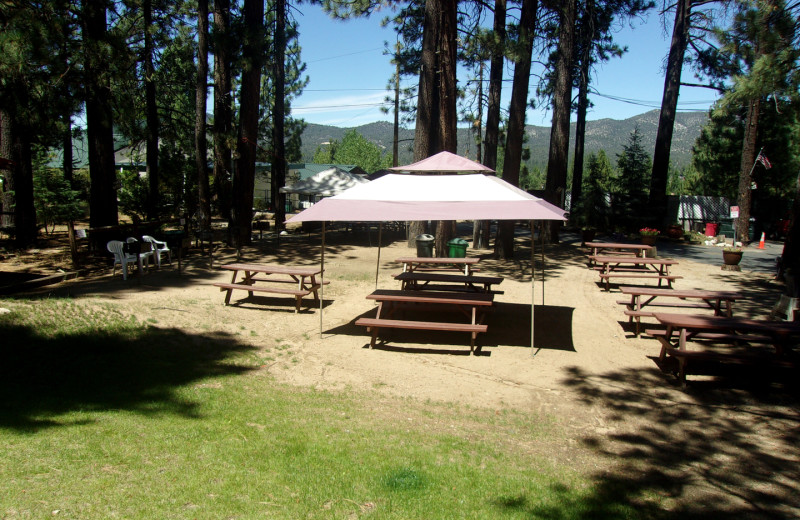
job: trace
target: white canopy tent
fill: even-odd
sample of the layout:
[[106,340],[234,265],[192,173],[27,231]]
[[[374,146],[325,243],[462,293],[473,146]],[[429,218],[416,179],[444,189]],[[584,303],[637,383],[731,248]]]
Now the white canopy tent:
[[[324,274],[325,221],[365,221],[369,222],[448,220],[565,220],[563,210],[512,185],[493,175],[476,174],[458,175],[410,175],[388,174],[367,184],[356,186],[338,195],[324,199],[313,206],[290,218],[287,222],[322,221],[322,248],[321,261]],[[534,311],[533,292],[533,225],[531,225],[532,296],[531,305],[531,345],[533,348],[533,315]],[[320,326],[322,331],[322,297],[320,303]],[[380,246],[377,263],[380,264]]]
[[336,167],[332,167],[317,173],[312,176],[297,182],[291,185],[280,188],[280,193],[291,193],[319,197],[328,197],[337,195],[357,185],[367,183],[370,181],[362,176],[349,173]]

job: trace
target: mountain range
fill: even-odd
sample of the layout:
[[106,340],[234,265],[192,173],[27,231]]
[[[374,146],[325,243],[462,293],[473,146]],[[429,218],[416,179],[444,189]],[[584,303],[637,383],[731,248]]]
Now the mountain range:
[[[587,122],[585,137],[585,156],[603,149],[613,164],[635,128],[641,133],[643,146],[652,153],[655,143],[659,114],[657,109],[624,120],[604,119]],[[302,135],[302,155],[305,162],[312,162],[315,151],[321,146],[333,140],[341,141],[345,133],[353,129],[385,151],[391,153],[393,138],[393,125],[388,122],[375,122],[357,127],[345,128],[314,124],[308,124]],[[677,169],[691,164],[692,147],[709,117],[705,112],[677,113],[673,134],[670,162]],[[531,157],[528,163],[529,167],[542,169],[546,166],[549,150],[550,127],[526,125],[527,140],[526,146],[530,148]],[[399,165],[413,162],[414,129],[399,128]],[[476,152],[473,134],[470,128],[458,128],[458,154],[475,159]],[[574,149],[575,123],[571,123],[570,148],[570,163]]]

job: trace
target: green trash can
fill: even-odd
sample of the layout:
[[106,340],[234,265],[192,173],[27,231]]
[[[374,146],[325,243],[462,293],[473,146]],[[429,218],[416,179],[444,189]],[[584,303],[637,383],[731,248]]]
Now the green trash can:
[[417,250],[417,257],[433,257],[433,253],[435,237],[429,234],[420,234],[415,237],[415,241]]
[[466,255],[466,251],[468,243],[466,240],[459,238],[454,238],[447,242],[448,248],[448,257],[453,258],[464,258]]

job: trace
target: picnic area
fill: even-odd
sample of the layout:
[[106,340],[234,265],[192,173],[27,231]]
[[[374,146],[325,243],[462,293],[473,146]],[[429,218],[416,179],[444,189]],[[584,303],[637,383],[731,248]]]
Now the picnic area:
[[[685,388],[660,358],[660,340],[637,331],[618,301],[628,299],[618,284],[637,285],[638,280],[612,280],[610,291],[587,262],[579,237],[566,233],[563,242],[536,252],[535,345],[530,348],[530,240],[520,232],[515,261],[496,261],[489,250],[468,249],[480,277],[502,279],[485,322],[489,327],[476,338],[481,349],[471,355],[469,334],[459,331],[389,329],[389,341],[370,346],[372,335],[355,321],[376,317],[376,301],[367,297],[377,291],[400,292],[404,257],[415,256],[401,236],[384,233],[376,282],[377,234],[330,231],[326,240],[324,279],[317,302],[310,294],[296,307],[294,295],[238,290],[226,305],[225,284],[231,284],[231,264],[319,268],[320,234],[297,232],[284,236],[269,233],[240,253],[218,241],[210,255],[192,248],[183,258],[182,270],[170,264],[124,280],[106,264],[67,281],[0,298],[0,307],[21,314],[37,302],[67,306],[74,315],[112,314],[125,323],[139,324],[153,340],[153,349],[116,362],[96,361],[101,351],[77,351],[63,360],[57,348],[31,366],[23,349],[2,348],[0,393],[8,403],[21,391],[31,394],[3,415],[2,430],[18,433],[76,429],[82,420],[103,422],[101,410],[118,409],[149,424],[162,415],[180,415],[192,431],[215,415],[208,403],[224,410],[228,401],[244,400],[257,417],[228,416],[223,443],[239,457],[238,446],[273,438],[279,446],[264,449],[306,458],[313,442],[284,416],[282,400],[293,403],[290,417],[312,407],[309,396],[324,395],[313,420],[330,437],[363,453],[366,467],[380,466],[381,456],[407,461],[383,470],[412,490],[439,477],[395,451],[423,445],[452,444],[440,464],[471,465],[456,453],[481,460],[492,488],[479,491],[481,505],[500,518],[533,518],[558,509],[564,518],[665,518],[675,514],[724,514],[753,518],[793,517],[800,512],[799,428],[796,377],[776,372],[737,374],[738,367],[691,376]],[[317,485],[278,483],[262,505],[239,512],[266,511],[266,517],[364,517],[388,518],[385,508],[395,493],[334,488],[311,499],[300,489]],[[675,289],[735,292],[734,316],[764,318],[784,288],[768,272],[722,271],[719,266],[682,258],[672,268]],[[55,251],[43,249],[0,260],[0,271],[58,271]],[[256,451],[236,462],[199,458],[222,480],[231,478],[232,467],[270,454]],[[62,392],[60,405],[42,406],[35,401],[40,388],[51,388],[39,375],[57,380]],[[75,390],[59,366],[82,366],[88,390]],[[103,398],[126,381],[140,381],[125,390],[124,398]],[[102,471],[125,471],[122,463],[98,459]],[[59,418],[71,412],[86,414],[67,429]],[[441,499],[461,488],[458,478],[435,495]],[[459,507],[452,503],[426,518],[445,518]],[[36,325],[22,321],[19,334],[36,337]],[[387,424],[399,429],[388,438],[372,436]],[[491,480],[495,456],[503,460],[497,481]],[[155,461],[156,467],[182,466],[183,460]],[[642,317],[642,330],[659,324],[653,317]],[[487,293],[479,286],[462,294],[475,298]],[[290,422],[275,432],[270,424],[279,417]],[[34,481],[18,482],[21,487],[41,491]],[[105,375],[92,380],[94,362]],[[188,508],[185,516],[209,517]],[[163,410],[150,417],[148,406]],[[144,450],[151,440],[141,432]],[[206,508],[214,498],[198,500]],[[656,288],[655,280],[640,283]],[[536,489],[551,489],[542,497]]]

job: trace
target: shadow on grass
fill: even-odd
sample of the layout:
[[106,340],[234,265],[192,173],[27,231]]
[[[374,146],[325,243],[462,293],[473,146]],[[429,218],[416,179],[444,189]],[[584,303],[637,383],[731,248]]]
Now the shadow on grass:
[[229,361],[233,355],[252,349],[227,335],[195,336],[173,329],[143,328],[137,332],[116,333],[103,331],[48,337],[33,328],[11,325],[0,325],[0,333],[3,339],[0,349],[0,428],[32,432],[39,429],[64,425],[56,416],[76,411],[125,410],[145,415],[169,413],[192,417],[198,417],[197,404],[176,396],[177,388],[205,378],[244,373],[251,369]]

